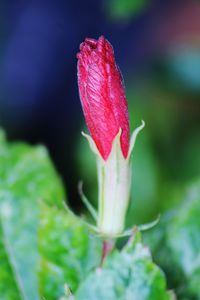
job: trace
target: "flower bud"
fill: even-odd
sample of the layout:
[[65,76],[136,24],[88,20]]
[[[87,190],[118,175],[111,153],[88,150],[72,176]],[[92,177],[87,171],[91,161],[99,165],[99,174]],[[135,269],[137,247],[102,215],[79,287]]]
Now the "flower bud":
[[97,161],[98,183],[99,188],[98,197],[98,218],[97,222],[98,232],[107,237],[115,237],[121,234],[124,229],[125,218],[128,206],[131,181],[131,154],[135,141],[138,132],[144,127],[144,123],[134,131],[130,141],[129,130],[129,123],[127,102],[121,74],[115,62],[113,49],[110,43],[102,36],[97,40],[87,38],[80,46],[80,51],[77,55],[78,61],[78,80],[79,92],[84,115],[91,136],[83,134],[88,140],[92,150],[96,155]]
[[113,141],[119,130],[121,127],[122,131],[120,141],[121,147],[124,158],[127,157],[129,146],[129,123],[127,103],[121,74],[115,62],[113,49],[110,43],[102,36],[97,40],[86,38],[84,42],[80,45],[80,53],[77,54],[78,60],[78,81],[80,97],[83,110],[87,125],[91,135],[103,159],[106,161],[111,151]]

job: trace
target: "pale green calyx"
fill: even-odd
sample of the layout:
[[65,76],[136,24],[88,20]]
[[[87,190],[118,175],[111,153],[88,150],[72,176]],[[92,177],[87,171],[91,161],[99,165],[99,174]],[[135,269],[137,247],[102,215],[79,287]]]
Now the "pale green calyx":
[[129,150],[127,158],[125,159],[122,152],[120,142],[120,138],[122,130],[120,129],[113,141],[111,152],[106,162],[102,157],[98,150],[94,141],[89,135],[82,133],[87,139],[89,143],[91,149],[96,155],[98,178],[98,202],[97,225],[97,230],[100,234],[109,238],[113,238],[123,234],[126,214],[129,202],[129,198],[130,194],[132,169],[131,162],[131,154],[134,147],[135,141],[138,133],[143,129],[145,125],[144,120],[139,127],[134,130],[131,137]]

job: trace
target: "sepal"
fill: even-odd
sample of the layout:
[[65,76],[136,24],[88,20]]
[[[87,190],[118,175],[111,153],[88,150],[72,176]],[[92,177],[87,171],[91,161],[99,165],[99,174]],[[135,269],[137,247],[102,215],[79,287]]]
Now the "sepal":
[[128,159],[129,159],[132,153],[136,140],[137,136],[141,130],[145,127],[145,123],[142,119],[142,121],[141,125],[134,130],[131,136],[129,149],[128,154]]
[[[131,138],[128,156],[125,158],[122,152],[120,138],[121,140],[122,129],[120,128],[113,141],[111,151],[106,161],[103,159],[93,139],[88,135],[82,132],[82,135],[87,139],[92,152],[96,155],[98,178],[98,214],[83,193],[82,189],[79,185],[79,192],[84,203],[97,223],[97,230],[99,234],[107,238],[114,238],[126,235],[130,235],[130,231],[124,231],[125,218],[128,206],[130,193],[132,168],[131,163],[131,154],[133,150],[138,133],[146,126],[143,120],[142,124],[137,128],[134,131]],[[144,226],[149,227],[153,226],[155,222],[154,222]]]
[[97,212],[90,202],[89,201],[83,192],[83,183],[81,180],[78,185],[78,191],[82,201],[83,202],[90,213],[94,220],[95,221],[97,221]]
[[103,159],[94,141],[91,136],[87,134],[82,131],[81,134],[84,135],[82,136],[86,138],[90,147],[90,148],[94,154],[98,156],[98,158],[103,160]]

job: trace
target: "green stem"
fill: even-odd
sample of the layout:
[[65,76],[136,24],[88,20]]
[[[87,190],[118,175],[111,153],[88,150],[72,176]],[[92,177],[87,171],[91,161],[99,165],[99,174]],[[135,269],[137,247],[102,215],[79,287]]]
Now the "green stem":
[[104,262],[106,257],[107,257],[109,253],[113,250],[115,243],[115,241],[113,240],[104,240],[103,242],[102,249],[102,253],[100,265],[100,268],[102,268]]

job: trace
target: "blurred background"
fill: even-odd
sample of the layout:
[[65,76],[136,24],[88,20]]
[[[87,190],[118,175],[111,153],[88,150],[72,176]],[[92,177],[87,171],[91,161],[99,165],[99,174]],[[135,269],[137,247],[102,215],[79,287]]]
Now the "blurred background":
[[[133,154],[133,181],[130,205],[126,227],[151,221],[161,214],[161,221],[154,229],[143,235],[146,244],[151,247],[154,261],[162,268],[167,276],[168,287],[175,289],[179,299],[200,300],[200,170],[200,2],[196,0],[95,0],[76,1],[60,0],[25,0],[11,1],[1,0],[0,5],[0,125],[5,131],[10,141],[22,140],[31,144],[43,144],[47,147],[51,157],[64,183],[69,205],[78,214],[87,214],[78,195],[77,186],[79,179],[83,180],[85,193],[93,204],[97,206],[97,188],[95,162],[87,143],[81,135],[81,131],[86,130],[78,94],[76,58],[80,43],[87,37],[96,38],[103,34],[113,45],[117,62],[123,74],[126,88],[132,130],[145,120],[146,126],[137,139]],[[13,231],[19,254],[26,260],[22,250],[29,246],[33,258],[35,251],[30,241],[33,241],[29,230],[35,224],[34,213],[35,202],[31,200],[35,193],[44,198],[51,194],[53,199],[63,198],[63,192],[53,194],[52,190],[60,190],[60,186],[45,164],[39,165],[43,160],[43,150],[33,151],[30,157],[20,156],[19,146],[10,146],[10,154],[2,147],[0,153],[1,163],[6,164],[0,169],[2,184],[6,179],[6,196],[2,198],[10,203],[9,193],[15,191],[10,208],[16,206],[16,218],[10,218],[15,229],[23,224],[24,235]],[[23,195],[28,208],[24,211],[19,209],[21,201],[16,201],[18,193],[18,185],[27,191]],[[60,237],[53,242],[47,242],[48,254],[51,247],[58,247],[62,235],[56,226],[54,232],[50,226],[49,232]],[[74,253],[69,246],[69,253],[64,246],[63,251],[69,258]],[[53,250],[56,260],[63,257],[57,250]],[[28,239],[24,246],[17,242],[24,237]],[[41,168],[41,180],[31,179],[36,176]],[[0,280],[2,287],[5,293],[4,280]],[[72,269],[72,275],[77,264],[77,258]],[[19,174],[19,182],[15,185],[15,180]],[[42,242],[49,235],[45,232]],[[79,239],[74,248],[80,247]],[[53,216],[51,226],[57,219]],[[68,233],[71,226],[70,221],[69,228],[63,232]],[[64,214],[63,222],[68,222]],[[7,173],[7,164],[11,177]],[[24,266],[23,271],[30,269]],[[63,223],[58,219],[59,226]],[[66,265],[61,261],[62,268]],[[18,159],[21,163],[15,165]],[[27,181],[23,183],[23,176]],[[0,138],[2,142],[2,132]]]
[[[84,180],[84,189],[89,198],[96,206],[97,190],[95,162],[86,142],[80,134],[81,130],[86,130],[78,94],[76,66],[76,54],[79,50],[79,44],[87,37],[97,38],[103,34],[113,45],[117,62],[124,76],[132,130],[144,119],[146,126],[137,141],[133,156],[133,181],[130,207],[126,226],[148,222],[157,217],[158,213],[164,214],[163,223],[167,218],[167,212],[178,206],[177,215],[181,214],[181,207],[187,193],[189,200],[199,198],[200,176],[200,2],[196,0],[108,0],[100,1],[86,0],[66,1],[62,0],[6,1],[1,0],[0,8],[0,125],[5,131],[10,141],[23,140],[33,144],[45,144],[57,169],[64,181],[69,204],[76,212],[82,213],[83,208],[77,192],[78,179]],[[189,254],[196,257],[199,265],[200,236],[198,231],[196,236],[195,254],[187,249],[186,264]],[[152,250],[162,241],[158,232],[151,236],[149,243],[153,241]],[[162,248],[157,256],[159,264],[168,272],[169,267],[162,259]],[[181,252],[173,245],[175,256],[179,256]],[[199,282],[196,278],[191,288]],[[195,215],[193,221],[199,219],[199,215]],[[197,274],[200,280],[200,266]],[[171,286],[176,285],[176,278]],[[170,232],[176,232],[171,227]],[[200,289],[196,294],[200,295]]]

